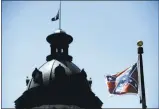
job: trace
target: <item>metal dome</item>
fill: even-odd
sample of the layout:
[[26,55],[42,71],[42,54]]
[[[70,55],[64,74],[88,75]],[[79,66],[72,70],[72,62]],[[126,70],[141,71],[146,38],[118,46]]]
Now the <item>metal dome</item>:
[[[50,80],[51,77],[51,80],[54,80],[55,76],[55,70],[60,64],[65,70],[66,75],[72,75],[70,74],[80,73],[81,70],[74,64],[71,62],[67,61],[61,62],[57,60],[53,59],[53,60],[47,62],[42,65],[38,70],[41,72],[42,72],[43,85],[48,85],[48,84]],[[32,78],[29,83],[27,90],[28,88],[28,90],[35,87],[40,86],[40,84],[34,82],[33,79],[34,78]]]

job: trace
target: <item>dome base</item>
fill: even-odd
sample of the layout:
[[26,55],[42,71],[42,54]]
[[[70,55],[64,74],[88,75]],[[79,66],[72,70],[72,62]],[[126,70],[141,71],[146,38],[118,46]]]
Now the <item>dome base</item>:
[[72,62],[72,56],[68,55],[49,55],[46,57],[46,61],[50,61],[54,59],[58,60],[59,61],[67,61]]

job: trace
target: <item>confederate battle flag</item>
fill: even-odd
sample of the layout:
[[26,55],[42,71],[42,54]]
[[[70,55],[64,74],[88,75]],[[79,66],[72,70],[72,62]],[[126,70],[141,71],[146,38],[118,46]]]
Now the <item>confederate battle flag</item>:
[[129,93],[138,93],[138,72],[137,63],[135,63],[135,64],[129,67],[123,71],[118,73],[114,75],[109,75],[105,76],[107,87],[108,85],[108,89],[110,93],[111,94],[117,94],[117,95]]

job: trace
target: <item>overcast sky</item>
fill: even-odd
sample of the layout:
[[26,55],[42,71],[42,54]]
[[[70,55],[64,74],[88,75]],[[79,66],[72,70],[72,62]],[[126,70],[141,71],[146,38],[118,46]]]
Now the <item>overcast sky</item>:
[[[69,54],[73,56],[73,61],[80,69],[84,68],[88,75],[93,80],[93,84],[92,88],[94,93],[104,102],[103,108],[141,108],[141,104],[139,102],[139,96],[135,95],[127,95],[110,97],[104,80],[104,75],[109,74],[114,74],[123,70],[132,64],[137,61],[137,47],[136,42],[139,40],[143,40],[144,44],[143,48],[144,48],[143,60],[147,103],[148,108],[157,108],[158,107],[158,1],[111,1],[64,1],[62,4],[62,29],[66,31],[69,34],[73,36],[74,40],[69,49]],[[46,56],[50,54],[50,46],[46,41],[46,37],[58,28],[58,21],[54,22],[51,22],[51,18],[55,16],[59,8],[59,2],[57,1],[50,2],[50,1],[3,1],[2,4],[2,107],[7,108],[14,107],[14,101],[26,90],[25,82],[26,76],[31,77],[32,71],[37,67],[39,67],[46,62]]]

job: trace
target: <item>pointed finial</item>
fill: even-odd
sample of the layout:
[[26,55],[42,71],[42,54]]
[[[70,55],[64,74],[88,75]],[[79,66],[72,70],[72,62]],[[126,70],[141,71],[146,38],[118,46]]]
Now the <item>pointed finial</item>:
[[143,41],[139,40],[137,43],[137,44],[140,48],[143,44]]

